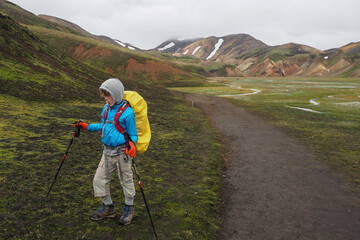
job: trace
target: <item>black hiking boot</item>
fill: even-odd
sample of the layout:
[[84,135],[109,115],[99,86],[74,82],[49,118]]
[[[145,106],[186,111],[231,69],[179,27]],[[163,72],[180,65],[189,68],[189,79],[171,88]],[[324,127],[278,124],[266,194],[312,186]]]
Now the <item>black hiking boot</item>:
[[125,205],[123,208],[124,213],[123,214],[121,218],[119,220],[119,224],[123,225],[127,225],[130,224],[130,223],[134,216],[135,212],[134,207],[129,205]]
[[104,218],[116,217],[116,211],[114,207],[114,205],[104,205],[104,204],[96,211],[91,213],[90,215],[90,219],[93,220],[100,220]]

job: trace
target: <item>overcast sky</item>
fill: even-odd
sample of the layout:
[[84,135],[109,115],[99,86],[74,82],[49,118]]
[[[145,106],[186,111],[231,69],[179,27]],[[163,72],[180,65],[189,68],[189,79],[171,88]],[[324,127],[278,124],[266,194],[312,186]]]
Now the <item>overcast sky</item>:
[[349,43],[360,41],[360,0],[210,0],[63,0],[59,1],[41,0],[10,0],[25,9],[35,14],[45,14],[65,19],[76,24],[95,35],[105,35],[133,45],[142,49],[150,49],[156,47],[166,40],[177,38],[190,38],[214,36],[219,37],[231,34],[246,33],[271,46],[293,42],[308,45],[323,50],[340,47]]

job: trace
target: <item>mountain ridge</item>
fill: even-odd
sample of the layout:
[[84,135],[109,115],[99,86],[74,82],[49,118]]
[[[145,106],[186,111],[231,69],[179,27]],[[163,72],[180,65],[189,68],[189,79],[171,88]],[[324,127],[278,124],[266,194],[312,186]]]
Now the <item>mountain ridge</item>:
[[191,78],[197,78],[201,77],[190,72],[186,72],[171,62],[164,60],[145,51],[138,51],[135,47],[131,47],[118,40],[112,40],[106,37],[100,38],[88,32],[77,25],[66,20],[54,17],[43,15],[37,16],[8,1],[0,0],[0,13],[10,17],[19,24],[27,29],[39,39],[46,43],[52,48],[75,60],[88,64],[123,79],[128,79],[134,81],[140,81],[149,84],[153,84],[156,82],[169,82],[184,79],[191,82]]
[[[344,46],[323,51],[307,45],[292,42],[274,46],[269,46],[257,39],[247,34],[232,34],[219,37],[212,36],[193,40],[189,42],[168,40],[158,46],[154,50],[163,52],[181,58],[186,56],[190,56],[199,60],[198,65],[205,66],[210,65],[214,62],[223,64],[222,68],[229,69],[224,65],[232,65],[232,69],[237,69],[229,75],[233,75],[236,72],[235,76],[251,76],[255,77],[264,76],[268,77],[289,76],[326,76],[333,77],[337,76],[350,77],[360,77],[360,42],[352,42]],[[212,70],[215,75],[222,71]]]
[[[185,67],[205,77],[214,76],[236,76],[263,77],[296,76],[317,77],[321,76],[326,77],[360,77],[360,42],[352,42],[340,47],[322,51],[313,47],[298,43],[287,43],[275,46],[270,46],[246,33],[224,35],[220,37],[212,36],[207,37],[181,40],[175,39],[167,40],[153,49],[147,50],[142,50],[120,40],[110,38],[106,36],[97,36],[90,33],[79,26],[66,20],[42,14],[37,16],[8,1],[0,0],[0,12],[7,14],[23,24],[33,26],[38,26],[49,29],[66,32],[129,49],[139,53],[145,53],[169,62],[169,64],[176,64],[180,67],[187,64],[191,65],[195,68]],[[111,73],[122,67],[117,66],[108,69]],[[82,45],[79,44],[71,49],[75,49]],[[143,66],[143,69],[149,69],[148,66]],[[122,66],[126,67],[127,63]]]
[[138,48],[128,43],[123,43],[122,41],[108,37],[109,36],[100,35],[96,35],[92,34],[84,29],[78,25],[67,20],[56,17],[43,14],[38,14],[37,17],[56,24],[61,25],[73,30],[83,36],[87,37],[103,42],[111,43],[112,44],[117,45],[134,50]]

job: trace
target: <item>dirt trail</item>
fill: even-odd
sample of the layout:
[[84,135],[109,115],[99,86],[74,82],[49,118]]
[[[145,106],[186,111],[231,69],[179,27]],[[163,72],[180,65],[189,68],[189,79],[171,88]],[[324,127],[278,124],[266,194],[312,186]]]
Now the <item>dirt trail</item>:
[[224,191],[223,195],[224,203],[224,221],[221,235],[219,239],[234,239],[238,240],[255,239],[355,239],[360,239],[360,200],[355,192],[350,190],[349,184],[340,176],[336,174],[325,164],[316,160],[314,155],[298,142],[276,128],[268,125],[261,119],[248,113],[241,108],[235,106],[225,99],[209,97],[185,93],[185,97],[206,113],[212,120],[214,124],[225,140],[229,159],[225,174]]

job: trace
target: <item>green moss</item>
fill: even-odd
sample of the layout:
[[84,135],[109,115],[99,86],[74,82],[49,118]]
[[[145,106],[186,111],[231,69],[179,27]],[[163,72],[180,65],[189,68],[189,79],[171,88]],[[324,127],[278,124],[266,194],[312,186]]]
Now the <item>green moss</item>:
[[[294,137],[300,140],[315,152],[318,158],[338,168],[349,176],[354,182],[359,183],[360,175],[359,149],[360,137],[359,132],[360,128],[359,109],[358,105],[360,92],[358,87],[360,83],[359,79],[353,78],[261,78],[223,78],[217,82],[226,85],[222,87],[202,88],[191,88],[189,91],[184,88],[179,88],[176,90],[188,91],[213,95],[222,95],[226,93],[230,95],[234,95],[233,99],[234,103],[245,107],[249,111],[261,116],[272,124],[283,129]],[[247,91],[247,89],[259,89],[263,92],[253,95],[236,97],[240,90]],[[287,107],[288,106],[307,108],[321,112],[322,113],[313,113]],[[320,105],[313,105],[309,101],[314,98]],[[237,89],[236,86],[241,86],[241,89]]]
[[[1,36],[9,48],[0,48],[0,190],[2,197],[0,202],[1,222],[0,239],[35,239],[39,238],[68,239],[116,239],[119,235],[126,239],[148,239],[153,236],[145,206],[138,188],[135,201],[136,217],[131,225],[121,229],[115,219],[107,219],[101,222],[93,222],[88,219],[88,214],[99,207],[101,200],[93,197],[92,180],[102,153],[101,137],[99,133],[82,132],[74,141],[47,201],[43,200],[73,135],[73,122],[79,119],[94,123],[98,122],[104,102],[99,96],[98,87],[106,79],[113,76],[100,70],[104,63],[100,61],[94,68],[89,62],[81,63],[54,49],[9,18],[0,18]],[[122,78],[126,89],[138,91],[148,102],[148,111],[152,132],[152,140],[147,152],[137,157],[137,165],[158,234],[160,239],[215,239],[219,230],[219,193],[222,157],[220,140],[213,130],[207,118],[199,111],[167,90],[146,78],[141,74],[135,76],[137,82]],[[169,84],[190,85],[204,85],[204,79],[181,76],[161,75],[159,81]],[[124,197],[115,173],[112,184],[112,196],[120,212]],[[125,50],[120,52],[116,47],[113,57],[122,56],[123,63],[130,57],[134,57],[138,62],[145,61],[147,55],[135,55]],[[40,28],[53,43],[62,42],[49,33],[58,33],[58,31]],[[69,41],[63,45],[77,43],[81,37],[72,35]],[[91,49],[93,42],[88,41],[86,47]],[[70,35],[63,33],[62,38]],[[20,44],[22,40],[27,44]]]
[[[72,136],[72,124],[78,117],[90,122],[98,122],[103,103],[65,102],[57,104],[36,101],[30,102],[7,95],[1,95],[0,101],[2,108],[1,122],[3,126],[0,130],[3,138],[0,142],[4,161],[0,161],[1,177],[0,181],[7,183],[1,185],[0,189],[6,202],[0,204],[3,215],[2,227],[7,231],[0,231],[1,238],[20,238],[49,236],[61,238],[80,238],[84,236],[113,237],[119,235],[140,239],[150,238],[152,234],[149,228],[149,221],[144,204],[139,191],[136,198],[136,218],[129,228],[119,228],[116,221],[106,220],[99,224],[89,221],[87,215],[98,207],[100,201],[93,197],[91,181],[102,151],[99,134],[83,133],[73,144],[46,204],[42,200],[53,177]],[[212,144],[219,141],[213,131],[211,125],[201,112],[161,88],[152,87],[141,93],[148,99],[149,115],[153,136],[148,152],[137,157],[138,168],[158,233],[163,238],[176,239],[180,236],[184,239],[214,239],[219,229],[219,222],[215,221],[218,216],[219,202],[218,204],[222,157],[220,144]],[[120,209],[123,198],[115,175],[113,181],[113,197]],[[19,232],[17,225],[28,226]],[[10,213],[7,209],[19,209]],[[18,124],[12,125],[15,120]],[[195,146],[192,141],[198,142]],[[187,235],[183,236],[184,231]]]
[[347,77],[351,76],[351,73],[359,69],[360,67],[360,62],[356,64],[350,69],[343,74],[342,73],[342,77]]

